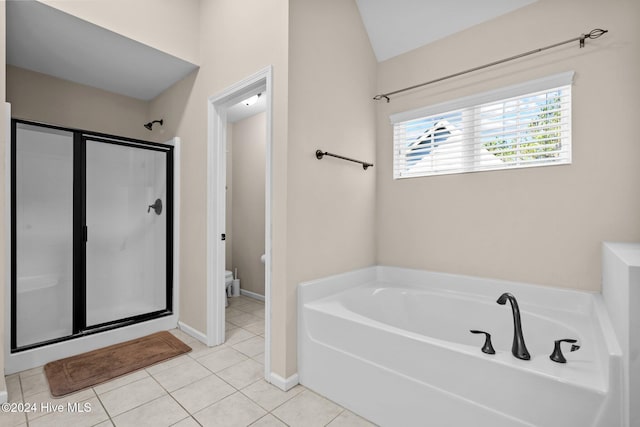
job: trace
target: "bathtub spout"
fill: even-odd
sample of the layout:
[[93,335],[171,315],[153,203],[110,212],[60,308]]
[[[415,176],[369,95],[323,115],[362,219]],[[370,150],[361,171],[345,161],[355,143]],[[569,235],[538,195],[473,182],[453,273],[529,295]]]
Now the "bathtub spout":
[[523,335],[522,329],[520,312],[516,298],[511,293],[503,293],[496,302],[501,305],[505,305],[507,300],[510,302],[512,310],[514,327],[514,335],[512,349],[512,354],[517,358],[524,360],[530,360],[530,355],[526,347]]

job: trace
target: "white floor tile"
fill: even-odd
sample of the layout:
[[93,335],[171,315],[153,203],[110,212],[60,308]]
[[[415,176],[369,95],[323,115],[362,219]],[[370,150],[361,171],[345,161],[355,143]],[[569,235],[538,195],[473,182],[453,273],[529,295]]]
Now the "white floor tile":
[[249,304],[256,302],[256,300],[245,296],[242,296],[238,297],[234,297],[229,299],[230,303],[230,308],[237,309],[238,309],[243,306]]
[[231,346],[247,339],[257,336],[256,335],[242,328],[237,328],[229,331],[226,335],[225,343],[227,346]]
[[253,314],[257,311],[265,309],[264,308],[264,304],[253,302],[248,302],[241,305],[236,308],[238,311],[242,311],[248,313]]
[[343,409],[334,403],[308,390],[305,390],[279,407],[274,410],[273,414],[290,426],[295,427],[307,427],[324,426],[335,418]]
[[27,419],[25,412],[2,412],[0,415],[0,427],[9,427],[26,426]]
[[8,402],[12,402],[14,403],[18,402],[22,402],[22,392],[19,375],[6,376],[5,380],[8,396]]
[[184,343],[187,344],[192,350],[187,355],[191,354],[191,352],[193,352],[199,351],[207,348],[209,347],[205,344],[199,341],[200,340],[193,339],[192,341],[186,342]]
[[49,390],[49,385],[44,372],[41,371],[40,373],[36,373],[32,375],[25,377],[21,377],[21,381],[23,397],[27,402],[29,396],[43,392]]
[[192,417],[188,417],[173,425],[173,427],[200,427],[200,426],[197,421],[195,421]]
[[195,351],[193,351],[189,353],[189,357],[190,357],[194,359],[198,359],[226,348],[229,347],[225,344],[221,344],[216,346],[210,347],[206,347],[206,346],[202,349]]
[[263,337],[256,336],[240,342],[232,346],[235,350],[239,351],[249,357],[252,357],[256,355],[264,352],[265,348],[265,341]]
[[[97,396],[91,388],[90,388],[59,398],[53,398],[48,390],[43,392],[32,395],[28,397],[28,402],[31,404],[35,404],[40,407],[44,404],[58,405],[62,404],[66,409],[68,404],[72,405],[86,401]],[[27,417],[30,422],[35,419],[48,414],[47,412],[39,411],[27,413]]]
[[194,414],[194,418],[204,427],[213,426],[217,427],[234,426],[245,426],[249,425],[266,414],[265,411],[241,393],[238,392]]
[[258,420],[254,423],[249,426],[253,427],[286,427],[286,424],[279,420],[271,414],[268,414]]
[[199,363],[188,357],[186,362],[168,369],[166,369],[152,375],[167,391],[171,392],[212,374],[210,370],[209,370]]
[[[54,399],[50,396],[47,382],[41,367],[5,377],[11,401],[22,401],[23,395],[28,402],[74,403],[89,402],[92,406],[91,413],[58,413],[34,414],[27,417],[23,414],[0,414],[0,427],[27,427],[52,426],[86,427],[133,426],[175,426],[179,427],[216,426],[230,426],[277,427],[288,426],[369,427],[375,425],[300,385],[286,392],[264,381],[264,319],[241,327],[228,322],[227,341],[222,345],[210,348],[176,328],[170,332],[193,348],[192,352],[107,382],[61,399]],[[232,298],[232,307],[226,311],[240,324],[257,319],[256,313],[264,310],[264,305],[246,297]]]
[[140,427],[144,426],[155,427],[168,427],[180,421],[189,415],[175,400],[168,395],[166,395],[117,416],[113,418],[114,423],[119,427]]
[[62,426],[85,427],[93,426],[102,422],[108,420],[108,416],[97,397],[94,397],[84,402],[88,403],[88,407],[80,406],[85,412],[73,412],[66,409],[62,412],[49,413],[28,423],[30,427],[58,427]]
[[228,322],[241,327],[259,322],[265,318],[258,317],[252,314],[248,313],[244,313],[234,316],[230,316],[226,318]]
[[149,377],[126,385],[99,395],[100,399],[110,416],[113,417],[143,404],[151,401],[166,394],[166,392],[153,378]]
[[24,379],[30,376],[43,373],[44,371],[44,366],[41,366],[23,371],[20,372],[19,375],[21,379]]
[[208,369],[213,372],[217,372],[241,362],[247,359],[247,357],[241,353],[231,348],[227,348],[198,359],[198,362]]
[[234,307],[230,307],[225,310],[225,318],[227,319],[231,317],[237,316],[245,313],[235,308]]
[[185,354],[180,356],[167,360],[145,368],[148,373],[152,375],[156,374],[164,370],[175,367],[190,361],[190,357]]
[[171,393],[174,398],[188,411],[192,414],[234,393],[236,390],[214,374],[190,384]]
[[235,388],[240,389],[264,377],[264,366],[251,359],[249,359],[217,372],[217,375]]
[[302,392],[304,388],[300,386],[295,387],[286,392],[270,384],[263,380],[257,381],[242,389],[241,392],[246,395],[252,400],[268,411],[271,411]]
[[244,326],[243,328],[248,331],[255,334],[263,334],[265,329],[265,322],[266,321],[262,320],[261,321]]
[[375,425],[360,417],[347,410],[345,410],[326,426],[328,427],[375,427]]

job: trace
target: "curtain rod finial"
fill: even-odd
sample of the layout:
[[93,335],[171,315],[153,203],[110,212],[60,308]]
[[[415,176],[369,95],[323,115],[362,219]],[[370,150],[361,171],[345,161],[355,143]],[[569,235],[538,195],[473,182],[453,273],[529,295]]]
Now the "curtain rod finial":
[[585,39],[587,38],[591,39],[595,39],[600,37],[609,31],[607,30],[597,28],[592,30],[587,34],[581,34],[580,39],[579,37],[580,48],[583,48],[585,44]]

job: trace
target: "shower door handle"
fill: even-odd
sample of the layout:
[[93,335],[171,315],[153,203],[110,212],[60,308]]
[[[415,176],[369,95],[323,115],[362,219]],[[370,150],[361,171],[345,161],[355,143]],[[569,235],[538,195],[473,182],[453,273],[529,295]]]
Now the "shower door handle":
[[88,228],[85,224],[85,226],[83,226],[83,239],[85,243],[88,241]]

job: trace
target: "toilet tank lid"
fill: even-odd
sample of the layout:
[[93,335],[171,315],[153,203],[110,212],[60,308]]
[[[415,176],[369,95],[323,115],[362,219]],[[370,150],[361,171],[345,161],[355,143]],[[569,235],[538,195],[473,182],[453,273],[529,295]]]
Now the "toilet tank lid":
[[228,278],[233,276],[233,273],[231,271],[227,270],[225,270],[225,278]]

